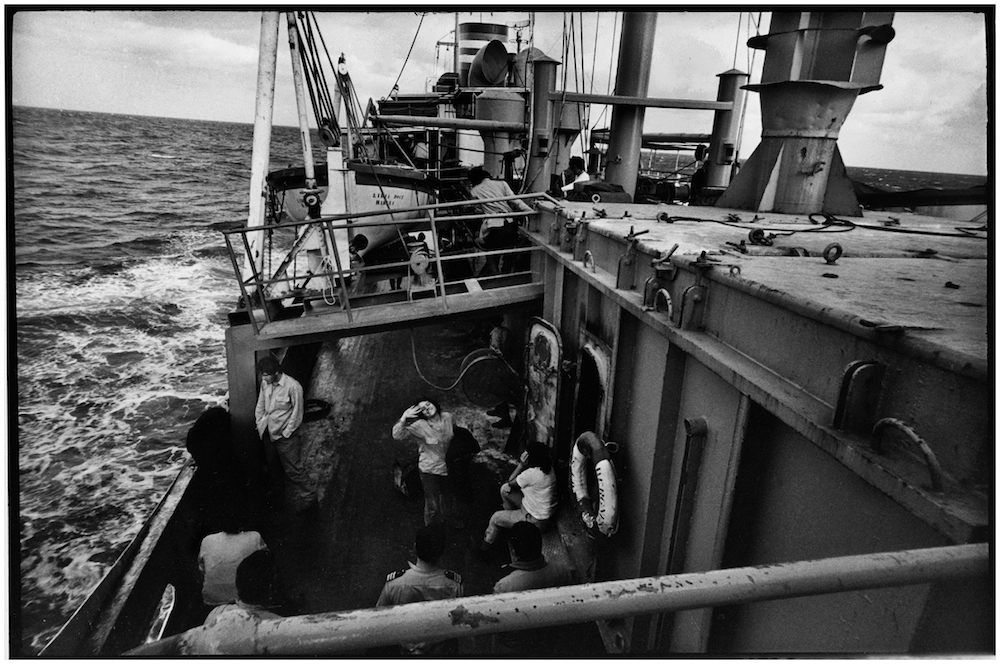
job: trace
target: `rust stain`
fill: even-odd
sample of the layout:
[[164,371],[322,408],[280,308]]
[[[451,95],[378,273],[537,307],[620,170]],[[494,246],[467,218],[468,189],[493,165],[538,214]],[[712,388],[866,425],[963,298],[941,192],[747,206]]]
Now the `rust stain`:
[[488,623],[500,623],[499,618],[479,612],[470,612],[462,605],[451,611],[449,613],[453,625],[466,625],[472,628],[478,628],[481,624]]
[[[318,614],[295,616],[304,622],[317,624],[329,622],[350,620],[351,619],[339,613],[321,613],[323,614]],[[393,607],[378,607],[379,610],[384,609],[390,609]]]

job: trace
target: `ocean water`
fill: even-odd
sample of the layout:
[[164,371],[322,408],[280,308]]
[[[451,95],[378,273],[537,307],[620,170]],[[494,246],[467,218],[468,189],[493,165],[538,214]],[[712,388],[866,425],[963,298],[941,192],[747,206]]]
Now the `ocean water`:
[[[206,407],[224,402],[226,391],[224,327],[239,291],[220,230],[243,225],[247,215],[253,125],[190,121],[15,107],[13,111],[14,293],[16,353],[10,368],[16,375],[16,453],[9,456],[19,482],[9,495],[19,523],[20,586],[11,588],[11,610],[20,626],[20,645],[26,655],[36,652],[57,632],[139,530],[187,458],[184,442],[187,429]],[[294,128],[274,128],[271,166],[278,169],[302,162],[298,133]]]
[[[16,378],[16,452],[8,455],[18,481],[10,496],[19,527],[19,584],[11,588],[14,640],[26,655],[38,652],[77,608],[137,532],[187,458],[184,441],[187,429],[206,407],[223,403],[226,392],[224,329],[239,292],[221,231],[242,225],[246,220],[252,143],[252,125],[192,121],[14,107],[13,111],[14,293],[16,354],[10,367]],[[882,188],[967,187],[985,178],[864,168],[865,181]],[[272,169],[302,164],[297,130],[278,126],[272,134]]]

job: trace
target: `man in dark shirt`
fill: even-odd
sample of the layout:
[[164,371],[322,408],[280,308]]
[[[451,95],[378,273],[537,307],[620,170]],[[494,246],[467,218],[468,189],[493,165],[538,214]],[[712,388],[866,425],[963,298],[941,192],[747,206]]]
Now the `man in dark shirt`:
[[[547,562],[542,552],[542,535],[538,528],[530,522],[518,522],[511,527],[509,539],[512,551],[511,573],[500,579],[494,586],[492,593],[496,594],[562,586],[571,583],[570,573],[564,567]],[[555,656],[554,645],[560,641],[557,635],[559,628],[539,628],[506,633],[493,634],[491,655],[512,656],[523,656],[528,653],[540,657]]]
[[493,593],[512,592],[565,585],[570,583],[568,571],[558,566],[548,564],[542,552],[542,537],[540,531],[534,524],[525,521],[514,524],[510,531],[510,540],[513,556],[510,566],[514,571],[500,579],[494,586]]

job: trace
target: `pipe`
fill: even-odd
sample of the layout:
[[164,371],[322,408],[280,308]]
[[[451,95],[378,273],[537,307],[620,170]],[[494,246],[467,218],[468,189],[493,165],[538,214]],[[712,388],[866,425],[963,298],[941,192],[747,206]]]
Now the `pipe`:
[[528,168],[522,190],[533,192],[544,192],[549,189],[552,172],[552,165],[549,158],[554,142],[552,132],[554,111],[548,97],[556,88],[556,75],[559,62],[547,56],[541,56],[530,60],[529,64],[532,68],[531,126],[529,140]]
[[717,100],[729,102],[733,109],[716,111],[714,115],[713,126],[708,153],[706,186],[724,188],[730,183],[733,164],[736,158],[737,147],[740,142],[740,126],[741,120],[739,112],[743,105],[746,93],[743,87],[749,78],[746,73],[733,69],[718,75],[719,81]]
[[918,447],[926,460],[931,477],[932,491],[943,492],[943,475],[941,467],[934,453],[925,441],[912,429],[900,420],[895,418],[883,418],[876,423],[873,429],[874,442],[873,447],[877,453],[882,454],[882,433],[886,427],[891,426],[901,431]]
[[[982,543],[851,556],[559,587],[555,588],[424,602],[397,606],[267,620],[254,625],[244,651],[229,654],[308,655],[331,655],[404,642],[457,638],[639,615],[861,590],[913,585],[990,575],[989,543]],[[180,651],[184,639],[176,636],[127,651],[126,655],[194,654]],[[208,629],[202,626],[187,633]]]
[[[550,101],[557,101],[567,103],[578,103],[601,104],[620,106],[633,106],[647,108],[662,108],[695,110],[734,111],[734,103],[731,99],[707,100],[697,100],[666,98],[654,98],[642,96],[610,95],[557,91],[549,92]],[[700,143],[704,135],[696,134],[644,134],[644,140],[656,140],[655,136],[674,137],[688,137],[687,139],[681,138],[659,139],[664,141],[671,140],[693,140]],[[598,131],[594,133],[600,137],[606,136],[608,132],[604,131]]]
[[371,118],[373,124],[408,126],[421,126],[447,128],[515,132],[525,132],[527,128],[526,122],[505,122],[489,120],[481,120],[457,118],[437,118],[417,116],[389,115],[378,115]]

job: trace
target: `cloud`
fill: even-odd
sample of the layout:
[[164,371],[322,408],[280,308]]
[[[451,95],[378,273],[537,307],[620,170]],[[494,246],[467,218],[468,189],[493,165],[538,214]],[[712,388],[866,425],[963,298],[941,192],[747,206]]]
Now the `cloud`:
[[[253,122],[260,23],[260,11],[79,11],[16,11],[11,32],[11,97],[15,104],[243,122]],[[897,12],[894,22],[898,37],[888,45],[881,79],[886,89],[860,97],[845,125],[841,141],[848,164],[859,165],[936,168],[932,162],[943,154],[957,154],[976,170],[985,172],[986,63],[984,15],[970,12]],[[451,12],[378,11],[314,12],[332,59],[344,52],[362,104],[387,96],[397,78],[403,93],[420,93],[451,65],[455,17]],[[746,41],[755,31],[740,12],[664,12],[658,15],[649,96],[688,99],[715,99],[718,74],[734,66],[747,71],[749,58],[755,56],[755,81],[764,60],[764,52],[747,50]],[[563,26],[572,23],[561,11],[537,11],[536,45],[569,68],[582,62],[586,89],[605,94],[617,59],[622,17],[614,12],[574,14],[575,42],[568,57],[562,53]],[[646,113],[648,131],[708,132],[713,121],[710,112],[651,110]],[[275,115],[277,124],[297,124],[284,24],[281,25]],[[759,96],[749,93],[743,156],[759,141]],[[462,14],[464,20],[504,23],[527,17],[527,11]],[[910,142],[926,145],[922,159],[911,154]],[[887,163],[906,152],[907,165]],[[570,90],[579,75],[566,71]],[[595,106],[590,116],[596,121],[602,110]],[[768,14],[759,32],[767,33]],[[601,122],[610,123],[610,111]]]

